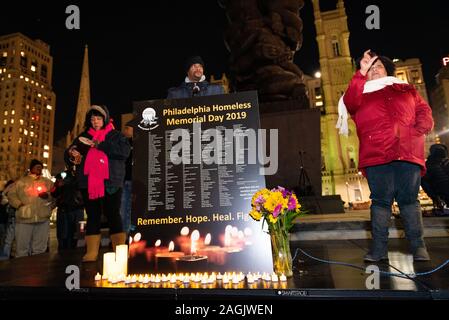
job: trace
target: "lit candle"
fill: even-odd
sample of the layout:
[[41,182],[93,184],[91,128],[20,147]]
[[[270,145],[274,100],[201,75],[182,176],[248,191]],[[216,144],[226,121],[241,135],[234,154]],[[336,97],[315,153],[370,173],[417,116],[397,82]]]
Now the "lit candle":
[[103,278],[101,276],[97,271],[97,275],[96,273],[94,280],[95,278],[95,281],[99,281]]
[[287,277],[284,275],[286,274],[282,274],[280,277],[280,281],[283,282],[287,281]]
[[156,270],[159,272],[175,272],[176,270],[176,259],[180,258],[180,257],[184,256],[184,253],[179,251],[175,252],[174,249],[174,242],[170,240],[169,246],[168,248],[169,252],[158,253],[155,255],[156,263]]
[[111,276],[115,276],[115,252],[108,252],[103,255],[103,275],[106,275],[109,279]]
[[128,245],[124,244],[122,245],[117,245],[116,248],[116,261],[119,271],[120,274],[127,275],[128,257]]

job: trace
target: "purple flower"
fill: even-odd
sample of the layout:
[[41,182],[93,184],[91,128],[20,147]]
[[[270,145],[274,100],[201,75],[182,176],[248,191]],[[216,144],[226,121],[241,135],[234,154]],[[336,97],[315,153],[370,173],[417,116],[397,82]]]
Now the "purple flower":
[[255,201],[256,204],[264,204],[266,200],[264,198],[261,194],[260,197],[259,195]]
[[297,203],[296,202],[295,198],[291,197],[290,196],[288,203],[288,210],[295,210],[296,208]]
[[273,212],[273,217],[276,218],[278,217],[282,208],[282,205],[280,204],[278,204],[275,208]]

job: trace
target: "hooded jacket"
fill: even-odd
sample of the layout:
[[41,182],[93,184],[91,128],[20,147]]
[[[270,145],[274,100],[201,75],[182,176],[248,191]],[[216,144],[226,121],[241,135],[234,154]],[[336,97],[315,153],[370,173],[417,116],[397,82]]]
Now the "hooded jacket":
[[[97,148],[102,151],[107,155],[109,164],[109,179],[105,181],[105,187],[122,188],[125,175],[125,164],[130,152],[130,146],[127,138],[120,132],[114,129],[107,134],[104,141],[98,144]],[[81,142],[80,137],[92,139],[92,136],[87,132],[91,126],[87,126],[90,122],[89,110],[86,114],[86,130],[79,135],[66,150],[64,156],[66,163],[70,166],[74,165],[70,162],[68,152],[70,149],[75,147],[77,151],[81,153],[82,157],[82,160],[80,164],[76,166],[76,178],[79,188],[86,189],[88,185],[88,176],[84,174],[85,159],[90,148],[91,147]],[[105,106],[92,106],[91,110],[94,109],[105,115],[105,124],[109,123],[109,112]]]
[[387,86],[380,90],[368,93],[363,93],[364,86],[368,78],[358,71],[352,79],[344,96],[344,102],[356,125],[360,144],[359,151],[359,168],[363,170],[367,167],[385,164],[395,161],[406,161],[420,165],[422,169],[420,174],[424,175],[425,171],[424,144],[425,136],[433,127],[432,113],[429,106],[411,84],[395,84]]

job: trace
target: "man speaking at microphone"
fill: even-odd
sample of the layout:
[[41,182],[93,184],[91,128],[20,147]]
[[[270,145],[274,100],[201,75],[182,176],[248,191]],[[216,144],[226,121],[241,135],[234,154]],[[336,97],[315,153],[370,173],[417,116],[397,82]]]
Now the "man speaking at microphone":
[[170,99],[188,98],[196,96],[206,96],[223,94],[225,93],[223,88],[221,85],[213,84],[208,83],[204,74],[204,62],[200,56],[193,56],[188,59],[186,63],[186,71],[187,75],[184,82],[180,86],[171,88],[168,90],[168,94],[167,98]]

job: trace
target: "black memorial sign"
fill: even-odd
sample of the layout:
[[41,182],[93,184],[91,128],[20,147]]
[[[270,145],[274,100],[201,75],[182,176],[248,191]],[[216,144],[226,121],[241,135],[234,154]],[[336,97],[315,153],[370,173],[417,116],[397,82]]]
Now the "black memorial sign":
[[265,187],[263,168],[257,156],[262,145],[258,143],[259,113],[256,91],[187,99],[139,101],[134,103],[133,176],[133,200],[132,223],[135,227],[130,245],[130,272],[194,272],[217,271],[272,272],[271,246],[268,234],[262,231],[262,223],[252,220],[249,216],[252,195],[258,190]]

